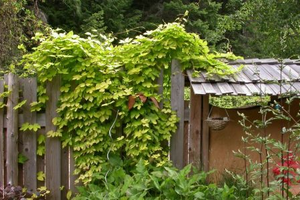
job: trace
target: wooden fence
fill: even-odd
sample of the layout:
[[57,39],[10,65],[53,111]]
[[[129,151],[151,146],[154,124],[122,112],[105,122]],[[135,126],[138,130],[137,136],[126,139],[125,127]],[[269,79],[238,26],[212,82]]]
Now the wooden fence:
[[[37,82],[35,78],[28,78],[22,79],[12,74],[8,74],[4,80],[0,80],[0,94],[6,91],[11,91],[7,98],[0,98],[0,103],[7,105],[0,109],[0,187],[4,187],[9,184],[22,186],[34,192],[41,186],[46,186],[47,189],[51,191],[47,198],[56,200],[65,199],[66,195],[69,190],[74,191],[76,187],[74,183],[76,178],[73,174],[74,168],[74,162],[71,149],[62,149],[60,140],[57,138],[51,138],[45,137],[45,156],[41,156],[37,155],[37,145],[39,136],[44,135],[51,130],[55,131],[56,127],[53,125],[52,120],[56,115],[56,104],[58,100],[60,92],[59,91],[60,79],[56,78],[47,84],[46,91],[49,98],[44,113],[31,112],[31,103],[37,101]],[[177,132],[173,136],[170,143],[171,145],[170,157],[176,167],[181,168],[189,162],[188,136],[189,128],[188,102],[184,103],[183,94],[185,81],[177,61],[173,61],[172,64],[172,103],[173,110],[177,111],[177,114],[180,119]],[[42,127],[37,133],[32,131],[20,131],[20,127],[27,122],[31,124],[37,123]],[[18,155],[24,155],[28,160],[22,164],[18,163]],[[17,104],[26,99],[26,103],[19,109],[13,109]],[[45,181],[37,180],[37,176],[45,173]],[[9,86],[6,89],[5,85]]]
[[[31,78],[21,79],[12,74],[8,74],[4,80],[0,80],[0,94],[4,91],[11,91],[7,98],[1,98],[0,102],[7,105],[0,109],[0,187],[4,187],[9,184],[23,186],[35,193],[38,187],[45,186],[52,192],[47,197],[47,199],[65,199],[68,190],[74,190],[74,182],[73,169],[74,167],[71,149],[62,149],[59,138],[51,138],[45,137],[45,156],[37,156],[37,140],[40,135],[45,135],[45,133],[51,130],[55,130],[52,120],[56,113],[56,105],[59,95],[59,79],[57,78],[47,85],[47,93],[49,100],[45,109],[45,113],[41,113],[31,112],[30,103],[37,101],[37,83],[35,78]],[[27,122],[31,124],[37,123],[42,127],[37,133],[32,131],[20,131],[21,125]],[[22,164],[18,163],[18,156],[24,155],[28,160]],[[13,109],[17,104],[23,100],[27,100],[25,104],[19,109]],[[42,174],[45,174],[45,181],[41,181],[37,180],[38,173],[42,178]],[[5,86],[8,86],[6,90]]]

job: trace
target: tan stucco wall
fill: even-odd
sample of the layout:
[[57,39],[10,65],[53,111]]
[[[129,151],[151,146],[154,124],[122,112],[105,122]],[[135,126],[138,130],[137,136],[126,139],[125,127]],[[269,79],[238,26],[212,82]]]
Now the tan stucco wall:
[[[237,151],[239,149],[243,150],[243,143],[241,139],[245,134],[243,131],[242,127],[238,122],[241,118],[237,113],[237,111],[244,114],[249,117],[250,120],[261,119],[261,115],[258,113],[259,107],[249,109],[227,110],[231,120],[225,129],[218,131],[210,131],[210,142],[209,163],[209,167],[211,170],[214,169],[217,171],[211,176],[211,180],[218,181],[222,180],[222,175],[225,169],[237,172],[244,172],[244,163],[242,159],[238,158],[233,155],[233,151]],[[277,121],[271,125],[266,129],[266,133],[271,135],[274,139],[280,139],[281,135],[281,128],[288,125],[281,121]],[[295,101],[291,108],[291,113],[294,117],[299,109],[299,101]],[[223,109],[215,108],[214,107],[212,116],[222,116],[226,115]],[[259,155],[255,154],[251,157],[258,160],[258,156]]]

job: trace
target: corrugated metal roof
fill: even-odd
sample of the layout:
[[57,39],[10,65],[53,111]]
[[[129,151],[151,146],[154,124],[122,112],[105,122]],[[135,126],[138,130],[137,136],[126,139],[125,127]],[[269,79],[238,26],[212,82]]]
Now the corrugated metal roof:
[[282,94],[300,94],[300,61],[296,60],[286,59],[281,62],[274,59],[246,59],[244,60],[238,60],[228,63],[228,64],[234,68],[244,65],[244,68],[239,72],[234,75],[225,77],[219,77],[215,75],[210,77],[207,76],[206,72],[199,72],[196,76],[192,70],[187,71],[188,76],[195,94],[206,95],[204,94],[221,95],[245,95],[249,96],[254,95],[267,95],[276,96]]

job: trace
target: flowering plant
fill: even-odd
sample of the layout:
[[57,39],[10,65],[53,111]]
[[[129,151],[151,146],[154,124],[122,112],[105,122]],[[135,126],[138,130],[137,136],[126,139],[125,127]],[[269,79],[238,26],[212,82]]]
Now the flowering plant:
[[300,163],[295,160],[295,156],[291,153],[290,153],[282,159],[284,160],[283,164],[282,162],[277,163],[276,167],[273,168],[273,172],[275,176],[277,179],[281,179],[284,183],[287,183],[287,185],[291,185],[293,183],[300,183],[299,171],[298,173],[297,170],[300,170]]

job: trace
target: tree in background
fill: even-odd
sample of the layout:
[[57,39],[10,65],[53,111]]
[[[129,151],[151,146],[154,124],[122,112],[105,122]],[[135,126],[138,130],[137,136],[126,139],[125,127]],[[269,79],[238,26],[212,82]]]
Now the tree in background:
[[133,37],[146,31],[154,29],[160,24],[166,22],[172,22],[181,17],[188,10],[186,25],[187,30],[198,34],[207,41],[211,49],[219,51],[232,51],[236,54],[247,58],[254,57],[264,58],[268,57],[283,58],[296,58],[300,53],[300,39],[299,35],[300,27],[300,2],[296,0],[283,1],[269,0],[150,0],[37,0],[0,0],[0,67],[6,66],[15,61],[23,54],[17,47],[21,44],[25,45],[23,49],[29,50],[35,45],[30,38],[39,30],[44,30],[46,25],[37,19],[41,18],[54,28],[60,28],[66,31],[73,31],[82,36],[87,32],[95,30],[99,33],[110,34],[119,39],[114,42],[129,37]]
[[40,5],[46,12],[49,18],[49,23],[54,27],[62,28],[67,31],[72,30],[81,35],[88,31],[95,29],[103,33],[110,33],[119,39],[123,39],[127,37],[132,37],[148,30],[154,29],[160,24],[164,22],[172,22],[182,15],[188,10],[189,13],[186,27],[188,31],[197,33],[209,43],[211,47],[217,47],[219,50],[224,49],[225,45],[220,45],[227,41],[224,37],[225,31],[220,29],[218,25],[223,16],[219,14],[222,4],[212,0],[193,1],[185,0],[155,0],[151,1],[145,0],[103,0],[99,1],[95,0],[82,1],[78,0],[48,0]]
[[45,31],[46,24],[38,19],[44,16],[42,12],[38,9],[36,0],[27,0],[29,1],[21,0],[2,0],[0,3],[0,69],[4,70],[8,69],[8,66],[13,63],[18,61],[22,55],[24,51],[29,51],[32,47],[37,45],[31,39],[37,31]]
[[283,1],[269,0],[251,0],[247,1],[239,0],[229,0],[224,6],[224,11],[228,15],[224,15],[223,22],[224,27],[227,31],[226,35],[230,40],[234,53],[238,55],[242,55],[245,57],[264,57],[287,58],[296,58],[300,53],[300,9],[299,11],[300,1],[296,0]]

